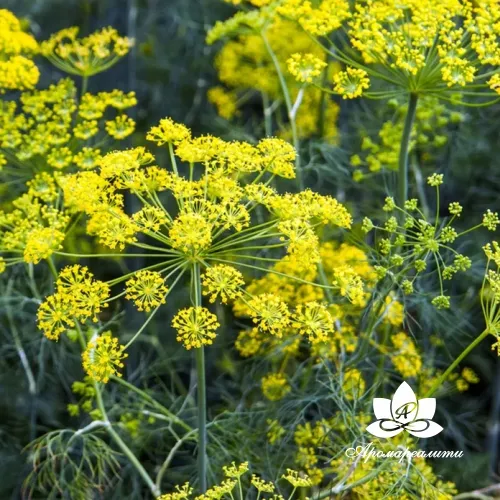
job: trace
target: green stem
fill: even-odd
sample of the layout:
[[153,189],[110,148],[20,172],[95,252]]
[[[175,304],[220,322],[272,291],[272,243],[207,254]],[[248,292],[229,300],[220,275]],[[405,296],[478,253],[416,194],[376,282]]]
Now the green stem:
[[[160,496],[161,492],[140,462],[136,456],[121,438],[117,432],[113,429],[112,424],[109,420],[103,401],[100,386],[96,381],[92,381],[96,396],[96,400],[97,406],[102,416],[102,420],[105,424],[105,429],[121,450],[126,456],[148,486],[154,498]],[[82,350],[85,350],[86,344],[84,337],[78,322],[76,322],[78,335]]]
[[112,380],[122,385],[129,390],[137,394],[153,406],[166,417],[173,422],[179,425],[185,429],[189,434],[193,429],[186,423],[160,403],[146,392],[121,378],[116,376],[111,376]]
[[302,173],[300,165],[299,148],[299,142],[297,129],[293,109],[293,105],[286,81],[282,72],[279,61],[270,45],[265,33],[261,33],[262,38],[267,51],[272,61],[276,71],[280,84],[284,99],[291,128],[293,144],[296,151],[296,157],[295,164],[298,186],[301,191],[304,189],[304,185]]
[[455,369],[460,362],[480,343],[489,335],[489,330],[485,329],[472,343],[467,346],[464,350],[454,361],[442,375],[438,379],[433,385],[430,390],[426,393],[425,398],[429,397],[434,394],[439,387],[443,384],[448,377]]
[[87,92],[88,84],[89,77],[86,74],[82,79],[82,83],[81,94],[82,96]]
[[[199,487],[202,494],[207,490],[207,448],[206,387],[205,359],[203,346],[195,350],[195,354],[197,381],[198,428],[198,465]],[[192,270],[192,300],[195,307],[200,307],[202,302],[201,289],[200,264],[194,262]]]
[[406,200],[407,200],[408,184],[409,144],[410,146],[411,133],[416,113],[418,98],[418,94],[412,93],[409,98],[408,108],[401,140],[399,159],[398,182],[397,199],[397,203],[399,207],[403,208]]
[[103,420],[107,423],[106,430],[117,445],[127,457],[131,463],[147,484],[154,498],[160,496],[161,492],[142,465],[134,453],[130,449],[113,428],[111,422],[109,422],[105,409],[102,398],[99,385],[97,382],[93,382],[96,393],[97,406],[102,414]]

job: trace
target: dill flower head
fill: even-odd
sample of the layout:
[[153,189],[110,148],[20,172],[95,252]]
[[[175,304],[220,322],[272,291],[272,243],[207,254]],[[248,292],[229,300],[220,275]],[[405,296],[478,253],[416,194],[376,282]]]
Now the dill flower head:
[[345,398],[349,400],[355,400],[362,396],[365,391],[366,384],[364,380],[360,371],[354,368],[346,371],[344,374],[342,382],[342,389],[344,393]]
[[147,140],[155,142],[159,146],[160,146],[166,143],[177,144],[186,139],[191,138],[191,131],[185,125],[174,122],[171,118],[167,117],[168,118],[161,119],[158,125],[151,128],[146,136]]
[[497,93],[500,94],[500,74],[495,74],[489,79],[487,83],[488,83],[489,87]]
[[195,500],[220,500],[228,495],[232,495],[231,491],[232,492],[237,483],[237,480],[225,480],[209,489],[203,494],[198,496]]
[[61,70],[71,74],[87,77],[104,71],[112,66],[128,53],[133,43],[131,39],[119,36],[115,29],[108,27],[95,32],[86,37],[78,38],[79,28],[74,27],[64,29],[54,34],[46,41],[41,44],[41,53]]
[[261,493],[273,493],[275,489],[274,483],[265,481],[261,478],[253,474],[251,480],[251,484]]
[[365,294],[363,280],[350,265],[344,265],[337,267],[333,270],[334,278],[333,283],[332,281],[333,286],[338,288],[341,295],[346,297],[354,304],[359,305],[363,305],[365,300]]
[[174,317],[172,321],[172,327],[177,330],[177,341],[181,342],[186,349],[198,348],[204,345],[210,345],[216,337],[216,329],[220,326],[215,315],[203,307],[198,306],[183,309],[178,312]]
[[65,237],[64,233],[56,229],[49,227],[35,228],[28,234],[24,251],[24,258],[25,262],[30,263],[37,264],[43,259],[50,257],[54,252],[62,248],[62,243]]
[[187,138],[178,144],[175,151],[176,155],[183,161],[190,163],[204,163],[209,161],[216,157],[221,152],[225,146],[225,142],[216,137],[209,135],[192,138]]
[[32,60],[32,57],[38,52],[39,48],[36,40],[22,29],[21,23],[13,13],[6,9],[0,9],[0,94],[6,91],[31,89],[37,84],[40,76],[40,72]]
[[212,224],[201,214],[191,212],[180,214],[174,221],[169,232],[169,236],[172,242],[172,247],[192,255],[196,255],[200,251],[209,247],[212,241]]
[[223,471],[225,476],[231,478],[237,479],[246,473],[249,469],[249,462],[244,462],[240,464],[236,465],[233,461],[230,466],[223,466]]
[[71,313],[71,307],[61,294],[55,294],[46,298],[39,308],[37,314],[37,322],[39,329],[43,331],[44,335],[49,339],[54,340],[58,340],[61,334],[65,332],[69,328],[74,327],[75,323],[72,318]]
[[298,330],[300,334],[307,336],[311,343],[319,343],[327,341],[334,332],[334,321],[326,306],[317,302],[309,302],[297,306],[292,319],[292,326]]
[[118,140],[124,139],[134,132],[135,128],[135,121],[127,115],[123,114],[118,116],[113,120],[108,121],[105,123],[105,127],[108,134],[112,137]]
[[153,308],[165,303],[168,290],[164,279],[159,272],[144,270],[140,270],[126,282],[126,298],[134,301],[139,311],[144,311],[148,312]]
[[286,178],[291,179],[295,178],[295,171],[294,162],[296,158],[296,152],[292,145],[278,138],[264,138],[256,145],[261,155],[261,161],[264,168],[273,174]]
[[291,387],[285,375],[281,373],[271,373],[262,378],[261,385],[263,394],[268,400],[273,401],[277,401],[282,399],[291,391]]
[[304,54],[296,53],[291,56],[287,61],[288,70],[297,81],[307,83],[312,83],[314,79],[321,75],[322,71],[327,65],[324,61],[309,53]]
[[283,330],[289,326],[290,322],[290,313],[287,305],[277,295],[265,293],[254,297],[248,303],[254,323],[264,332],[268,332],[279,337],[283,336]]
[[99,280],[95,280],[92,273],[90,273],[87,267],[83,267],[79,265],[66,266],[60,273],[56,281],[56,291],[70,307],[71,314],[78,319],[84,321],[90,317],[94,323],[98,321],[97,315],[101,312],[102,309],[109,306],[105,301],[110,295],[109,285]]
[[244,284],[243,276],[239,270],[227,265],[221,264],[208,268],[202,278],[203,290],[203,294],[209,296],[210,302],[214,302],[219,296],[223,303],[227,303],[230,300],[234,300],[240,297],[243,293],[241,288]]
[[405,332],[400,332],[391,337],[391,341],[395,349],[395,350],[391,355],[391,361],[397,370],[404,379],[415,377],[421,372],[422,362],[420,355],[414,342]]
[[370,83],[367,72],[365,70],[347,67],[345,71],[339,72],[334,75],[334,90],[340,94],[345,99],[352,99],[361,96],[364,90],[369,89]]
[[193,492],[193,489],[187,481],[182,487],[176,484],[176,491],[162,495],[156,499],[158,500],[188,500]]
[[299,472],[291,469],[287,469],[287,473],[282,475],[282,478],[289,482],[294,488],[301,487],[308,487],[312,485],[312,483],[308,475]]
[[89,342],[86,349],[82,354],[83,366],[87,374],[95,381],[100,382],[107,383],[110,377],[114,375],[120,377],[122,376],[121,371],[124,365],[122,361],[129,355],[124,352],[125,347],[119,344],[117,338],[111,336],[111,332],[106,331]]
[[237,99],[237,94],[234,92],[229,92],[225,90],[222,86],[217,86],[210,88],[207,92],[207,97],[210,102],[215,106],[219,115],[220,116],[228,120],[229,120],[238,114]]

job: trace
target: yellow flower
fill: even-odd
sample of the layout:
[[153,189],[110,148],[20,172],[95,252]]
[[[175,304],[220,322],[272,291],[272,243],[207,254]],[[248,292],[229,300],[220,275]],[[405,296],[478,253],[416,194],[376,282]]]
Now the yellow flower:
[[299,53],[294,53],[287,61],[288,70],[295,78],[298,82],[312,83],[314,79],[321,75],[322,71],[327,65],[324,61],[316,57],[314,54],[308,53],[303,54]]
[[313,344],[327,341],[331,337],[334,332],[334,321],[326,306],[317,302],[310,302],[298,305],[292,320],[292,326],[297,329],[302,335],[306,335]]
[[365,391],[365,382],[360,371],[356,369],[348,369],[344,374],[342,382],[342,389],[347,400],[359,399]]
[[148,312],[153,308],[165,303],[168,290],[164,279],[159,272],[155,272],[146,270],[141,270],[126,282],[126,298],[134,301],[139,311],[144,311]]
[[110,295],[109,285],[99,280],[95,280],[87,267],[83,267],[79,265],[66,266],[60,273],[56,281],[57,294],[70,306],[70,314],[83,322],[90,317],[94,323],[98,321],[97,316],[103,308],[109,307],[105,301]]
[[79,168],[89,170],[94,168],[98,165],[101,158],[100,154],[100,150],[96,148],[83,147],[81,151],[76,154],[73,158],[73,161]]
[[217,86],[209,89],[207,93],[207,97],[210,102],[215,106],[219,115],[223,118],[229,120],[233,117],[238,113],[237,102],[237,97],[236,93],[227,91],[221,86]]
[[193,488],[188,484],[190,483],[186,483],[181,487],[176,484],[176,491],[162,495],[156,499],[158,500],[188,500],[193,492]]
[[125,365],[121,362],[129,355],[124,352],[125,347],[119,344],[117,338],[111,336],[111,332],[107,331],[98,336],[89,342],[86,349],[82,355],[84,371],[95,381],[100,382],[107,383],[110,377],[114,375],[120,377],[122,376],[120,370]]
[[294,162],[296,158],[296,152],[293,146],[283,140],[276,138],[267,138],[262,140],[256,145],[261,155],[262,164],[266,170],[278,176],[290,179],[295,178],[295,167]]
[[43,332],[46,337],[52,340],[58,340],[61,334],[67,330],[67,329],[75,326],[75,322],[71,319],[71,311],[70,304],[67,303],[60,294],[55,294],[46,298],[39,308],[37,314],[37,320],[38,326]]
[[219,297],[223,303],[227,303],[230,300],[234,300],[242,295],[242,287],[244,284],[243,276],[238,270],[228,265],[220,264],[207,269],[202,278],[202,282],[204,289],[202,294],[209,296],[212,303]]
[[345,99],[352,99],[361,96],[364,90],[369,88],[370,84],[367,72],[363,70],[350,67],[347,67],[346,70],[336,73],[333,78],[335,83],[334,90],[340,94]]
[[489,87],[497,93],[500,94],[500,74],[495,74],[494,76],[489,79],[487,83],[488,83]]
[[464,368],[461,375],[467,382],[472,383],[479,383],[480,380],[477,374],[471,368],[467,367],[465,368]]
[[287,474],[282,474],[282,478],[288,481],[294,488],[301,487],[308,487],[312,485],[312,483],[308,475],[299,472],[291,469],[287,469]]
[[72,161],[73,157],[71,150],[67,147],[63,147],[61,148],[53,149],[47,157],[47,163],[51,166],[57,169],[63,169],[69,165]]
[[262,331],[281,337],[284,329],[288,327],[290,323],[290,314],[287,305],[276,295],[266,293],[253,297],[249,304],[253,321]]
[[198,348],[204,345],[210,345],[216,337],[215,331],[220,326],[215,315],[211,313],[205,308],[198,306],[180,310],[175,316],[172,321],[172,327],[177,330],[177,341],[182,342],[186,349]]
[[251,479],[251,483],[259,492],[260,493],[272,493],[275,489],[275,485],[271,482],[267,482],[262,479],[254,474],[253,474]]
[[178,144],[175,153],[182,161],[189,163],[202,163],[207,162],[217,156],[223,149],[225,144],[223,140],[213,136],[208,135],[195,138],[187,138]]
[[118,140],[121,140],[127,137],[134,132],[135,128],[135,121],[131,118],[124,114],[117,116],[114,120],[106,121],[105,125],[107,133],[112,137]]
[[161,227],[166,225],[168,221],[168,217],[165,211],[159,208],[151,206],[145,206],[143,209],[133,215],[132,218],[143,231],[150,231],[155,232],[159,231]]
[[271,373],[262,378],[261,385],[263,394],[268,400],[273,401],[277,401],[282,399],[292,390],[285,375],[281,373]]
[[203,215],[195,213],[182,213],[174,221],[169,232],[169,236],[172,242],[172,247],[194,255],[207,248],[211,245],[212,239],[212,226]]
[[249,470],[248,463],[249,462],[244,462],[240,464],[236,465],[234,461],[230,466],[223,466],[223,471],[225,476],[231,478],[239,478]]
[[404,332],[400,332],[391,337],[391,342],[397,350],[393,353],[392,353],[390,358],[396,369],[404,379],[415,377],[421,372],[422,362],[420,355],[412,339]]
[[41,44],[41,52],[46,57],[56,66],[67,73],[89,77],[105,70],[112,66],[128,53],[133,43],[131,39],[124,37],[120,37],[115,29],[108,27],[95,32],[84,38],[77,38],[79,30],[78,26],[64,29],[54,34],[46,41]]
[[0,93],[4,92],[7,90],[24,90],[34,88],[38,81],[40,76],[40,72],[34,63],[29,59],[20,55],[11,57],[8,61],[0,61]]
[[191,132],[185,125],[174,122],[171,118],[167,117],[168,118],[161,119],[158,126],[153,126],[147,134],[146,139],[150,141],[156,142],[158,146],[160,146],[166,143],[178,144],[182,141],[191,137]]
[[332,283],[334,287],[338,288],[341,295],[347,297],[354,305],[364,305],[365,297],[364,287],[362,279],[350,265],[343,265],[335,268],[333,271],[334,279]]
[[40,262],[40,260],[48,258],[56,251],[60,250],[62,247],[62,243],[65,237],[64,233],[56,229],[47,227],[33,229],[28,234],[24,251],[24,262],[36,264]]

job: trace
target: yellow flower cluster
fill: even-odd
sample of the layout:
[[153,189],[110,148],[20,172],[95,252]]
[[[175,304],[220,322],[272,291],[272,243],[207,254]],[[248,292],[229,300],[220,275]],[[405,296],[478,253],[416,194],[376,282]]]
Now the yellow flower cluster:
[[165,281],[159,272],[144,270],[140,270],[126,282],[126,298],[134,301],[139,311],[144,311],[149,312],[152,308],[157,307],[166,302],[166,296],[169,288],[165,285]]
[[281,373],[271,373],[262,378],[261,385],[263,394],[268,400],[273,401],[277,401],[282,399],[291,391],[291,387],[285,375]]
[[390,359],[396,369],[406,381],[407,378],[417,377],[421,371],[422,365],[422,360],[414,342],[405,332],[400,332],[391,337],[391,342],[396,350],[391,353]]
[[202,282],[204,289],[203,294],[209,296],[210,302],[214,302],[219,296],[222,303],[226,303],[230,300],[234,300],[242,296],[242,286],[244,286],[244,281],[241,272],[230,266],[221,264],[208,268],[202,278]]
[[338,72],[334,76],[334,90],[340,94],[345,99],[352,99],[361,96],[364,90],[368,89],[370,85],[368,74],[365,70],[347,67],[345,71]]
[[[276,488],[275,484],[264,480],[253,473],[249,483],[258,491],[250,490],[244,492],[241,477],[248,472],[249,468],[248,462],[244,462],[238,465],[233,462],[228,466],[223,466],[223,470],[225,478],[221,483],[217,484],[209,489],[204,493],[194,498],[194,500],[219,500],[223,498],[234,498],[233,491],[238,484],[241,498],[252,498],[257,494],[258,499],[262,493],[273,493]],[[294,490],[288,500],[294,499],[295,488],[302,487],[310,487],[312,484],[307,475],[291,469],[287,469],[287,473],[281,476],[293,486]],[[181,486],[177,485],[174,491],[157,497],[157,500],[192,500],[193,489],[188,482]],[[271,498],[274,500],[285,500],[281,495],[274,494]]]
[[[382,124],[376,137],[371,137],[362,130],[361,153],[351,156],[351,164],[355,169],[353,176],[356,181],[362,180],[365,174],[361,168],[366,168],[370,174],[382,172],[389,170],[397,171],[400,150],[400,146],[407,109],[407,103],[395,98],[388,102],[387,115],[392,117]],[[456,125],[464,120],[464,115],[459,112],[450,110],[448,106],[442,103],[435,97],[424,96],[420,99],[410,139],[410,152],[418,148],[420,161],[423,168],[435,166],[437,152],[448,143],[447,129]]]
[[[10,259],[12,263],[17,263],[23,260],[28,263],[36,264],[43,259],[47,259],[56,251],[60,250],[65,236],[65,230],[70,218],[68,214],[56,208],[51,204],[46,204],[43,198],[53,201],[52,193],[55,186],[49,181],[47,183],[43,176],[33,179],[28,193],[20,196],[12,202],[13,210],[9,212],[0,211],[0,253],[12,256],[19,255]],[[46,184],[47,191],[43,188]]]
[[35,39],[23,30],[20,22],[13,13],[5,9],[0,9],[0,93],[7,91],[32,89],[38,82],[40,76],[40,72],[32,60],[32,57],[38,52],[39,48]]
[[[288,22],[296,23],[301,28],[298,32],[307,34],[327,54],[347,66],[347,70],[335,79],[335,91],[341,93],[344,98],[354,98],[362,94],[369,84],[367,74],[410,92],[426,93],[440,97],[450,90],[461,88],[473,83],[486,89],[487,85],[479,81],[482,70],[486,76],[491,73],[489,68],[498,66],[500,61],[499,28],[500,13],[496,0],[486,0],[477,4],[462,0],[447,0],[437,3],[432,0],[408,0],[403,7],[391,0],[375,0],[351,3],[346,0],[323,0],[316,2],[305,0],[284,0],[260,9],[238,14],[224,23],[218,23],[208,35],[208,41],[212,42],[224,36],[236,36],[249,29],[257,40],[267,26],[273,26]],[[321,38],[341,29],[344,36],[337,37],[336,44]],[[308,58],[308,46],[296,51],[298,60]],[[489,86],[495,90],[495,79]]]
[[111,332],[107,331],[96,337],[89,342],[86,349],[82,355],[84,371],[95,381],[99,382],[108,383],[110,376],[116,376],[121,377],[120,369],[124,366],[122,360],[129,356],[124,351],[125,347],[118,344],[118,338],[112,337]]
[[41,44],[41,53],[51,61],[55,66],[68,73],[85,77],[91,76],[106,70],[112,66],[128,53],[133,43],[131,39],[119,36],[114,28],[108,27],[82,38],[78,38],[79,27],[70,27],[62,30],[54,34],[46,41]]
[[36,168],[46,165],[49,171],[68,171],[74,165],[78,169],[90,170],[96,167],[101,157],[101,150],[92,145],[97,141],[102,141],[105,137],[104,130],[116,140],[121,140],[134,131],[134,123],[122,112],[127,108],[135,105],[137,101],[134,93],[124,93],[117,90],[95,94],[85,93],[78,102],[75,85],[71,79],[62,79],[56,84],[51,85],[48,89],[22,93],[19,106],[16,102],[10,102],[0,105],[0,146],[24,166]]
[[287,61],[287,65],[289,73],[296,78],[297,81],[305,83],[312,83],[313,80],[319,76],[327,65],[324,61],[318,58],[314,54],[308,53],[304,54],[296,53],[291,56]]
[[109,287],[106,283],[94,279],[88,268],[77,265],[65,267],[60,273],[56,282],[56,290],[54,294],[47,297],[40,306],[37,315],[39,327],[49,339],[57,340],[61,334],[70,328],[74,328],[77,320],[83,323],[90,319],[94,322],[98,322],[98,315],[102,309],[108,307],[106,300],[109,296]]
[[[225,43],[218,53],[215,62],[219,78],[225,87],[218,86],[208,90],[209,100],[214,103],[220,115],[229,120],[238,114],[238,98],[241,97],[241,103],[246,102],[244,97],[250,91],[257,91],[263,96],[264,108],[266,99],[277,100],[281,98],[280,82],[273,59],[258,29],[254,32],[249,32],[247,23],[252,23],[252,14],[259,16],[266,22],[265,35],[282,73],[291,92],[293,101],[297,99],[299,90],[296,81],[311,83],[324,71],[330,76],[339,68],[336,63],[327,64],[324,53],[303,30],[297,28],[295,23],[274,15],[274,6],[266,6],[263,10],[250,12],[245,18],[240,13],[234,18],[239,22],[228,21],[228,24],[218,23],[207,39],[211,43],[221,37],[229,35],[235,37]],[[309,85],[301,91],[301,104],[296,111],[295,121],[299,137],[305,138],[320,135],[331,142],[335,141],[338,133],[336,125],[339,107],[331,98],[324,98],[324,94],[316,87]],[[280,131],[280,137],[287,138],[291,136],[290,126],[283,126]],[[264,109],[264,113],[270,113],[270,109]]]
[[177,330],[177,341],[181,342],[186,349],[199,348],[205,345],[211,345],[216,337],[215,331],[220,325],[217,320],[216,315],[212,314],[207,308],[199,307],[192,307],[180,310],[175,316],[172,321],[172,327]]

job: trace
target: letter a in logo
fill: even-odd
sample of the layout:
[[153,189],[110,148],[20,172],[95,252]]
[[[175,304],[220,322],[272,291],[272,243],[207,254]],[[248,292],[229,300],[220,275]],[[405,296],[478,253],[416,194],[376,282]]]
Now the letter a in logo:
[[441,432],[443,429],[440,425],[432,421],[436,408],[436,402],[435,398],[428,398],[417,400],[416,396],[411,387],[404,381],[396,391],[392,399],[380,398],[374,398],[373,403],[374,414],[377,420],[369,425],[366,430],[374,436],[382,438],[389,438],[394,436],[405,430],[416,437],[427,438],[434,436]]

